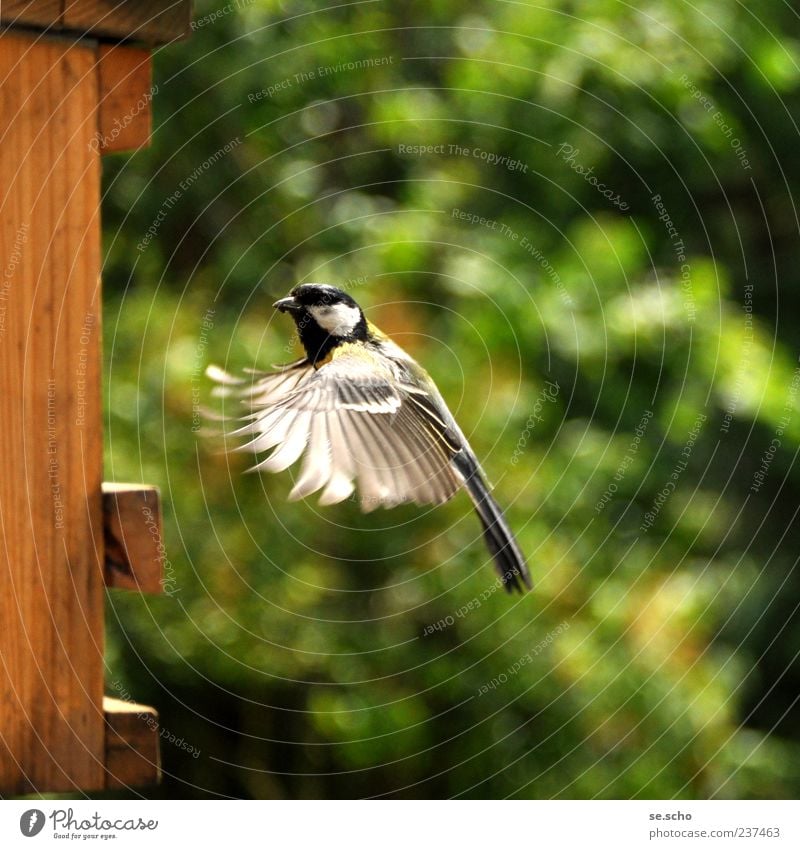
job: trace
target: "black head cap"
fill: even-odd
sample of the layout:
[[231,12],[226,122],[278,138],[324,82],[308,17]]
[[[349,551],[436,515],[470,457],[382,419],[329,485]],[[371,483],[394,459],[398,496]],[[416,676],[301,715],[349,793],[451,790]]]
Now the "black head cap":
[[304,306],[320,306],[342,304],[350,306],[358,306],[354,299],[345,292],[329,284],[316,284],[311,283],[298,285],[290,293],[294,299]]

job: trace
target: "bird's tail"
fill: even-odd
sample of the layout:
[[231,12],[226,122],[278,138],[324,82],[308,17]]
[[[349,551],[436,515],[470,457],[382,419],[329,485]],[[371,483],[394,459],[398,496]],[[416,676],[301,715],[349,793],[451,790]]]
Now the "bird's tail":
[[488,486],[482,475],[476,459],[467,451],[463,451],[452,459],[454,464],[464,479],[465,486],[474,504],[484,529],[484,538],[506,590],[524,592],[524,588],[532,589],[532,583],[525,560],[499,505],[490,493]]

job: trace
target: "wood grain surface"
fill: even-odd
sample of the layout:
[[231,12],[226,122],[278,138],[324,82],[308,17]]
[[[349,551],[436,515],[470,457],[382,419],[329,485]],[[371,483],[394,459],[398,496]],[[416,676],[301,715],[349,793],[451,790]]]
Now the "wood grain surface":
[[0,130],[0,263],[0,407],[2,414],[0,433],[0,661],[0,789],[3,794],[97,788],[104,785],[103,644],[103,570],[100,291],[99,154],[92,149],[98,97],[95,50],[61,41],[32,39],[6,32],[0,36],[0,102],[3,120]]

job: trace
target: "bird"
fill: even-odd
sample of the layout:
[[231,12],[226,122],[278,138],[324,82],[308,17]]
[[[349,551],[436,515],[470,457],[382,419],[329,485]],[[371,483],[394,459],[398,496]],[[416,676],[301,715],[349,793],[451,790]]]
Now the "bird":
[[277,366],[270,372],[251,370],[237,377],[212,364],[205,372],[217,384],[213,395],[238,398],[248,409],[229,436],[250,438],[233,450],[271,454],[254,465],[252,471],[284,472],[303,456],[303,464],[288,498],[296,501],[321,490],[320,505],[332,505],[354,496],[364,512],[405,503],[442,504],[463,488],[468,492],[482,525],[483,535],[503,586],[509,593],[533,588],[523,554],[489,486],[479,462],[431,377],[408,353],[365,318],[363,310],[347,292],[327,283],[302,283],[272,305],[275,310],[292,316],[304,353],[300,360]]

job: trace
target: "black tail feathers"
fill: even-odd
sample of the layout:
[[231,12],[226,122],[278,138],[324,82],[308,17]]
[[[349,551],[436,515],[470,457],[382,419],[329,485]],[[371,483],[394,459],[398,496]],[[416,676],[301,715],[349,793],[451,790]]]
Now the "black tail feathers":
[[491,494],[481,472],[476,459],[465,451],[453,458],[454,464],[464,478],[466,488],[472,499],[484,529],[484,538],[500,575],[505,589],[509,592],[517,591],[521,593],[532,588],[531,578],[524,558],[499,506]]

